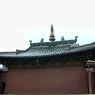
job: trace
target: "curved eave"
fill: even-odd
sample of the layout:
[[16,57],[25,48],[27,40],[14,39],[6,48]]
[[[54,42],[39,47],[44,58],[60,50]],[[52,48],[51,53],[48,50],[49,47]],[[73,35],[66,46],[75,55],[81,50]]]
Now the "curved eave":
[[31,52],[30,55],[26,55],[28,54],[24,55],[23,54],[21,55],[17,54],[9,55],[11,54],[7,55],[0,55],[0,58],[38,58],[47,57],[58,56],[62,56],[74,54],[77,54],[91,50],[94,50],[95,49],[95,45],[90,45],[92,46],[88,45],[89,46],[82,46],[70,49],[69,50],[64,52],[64,51],[59,52],[55,53],[48,54],[44,54],[40,55],[42,54],[37,55],[33,55],[35,56],[31,55]]

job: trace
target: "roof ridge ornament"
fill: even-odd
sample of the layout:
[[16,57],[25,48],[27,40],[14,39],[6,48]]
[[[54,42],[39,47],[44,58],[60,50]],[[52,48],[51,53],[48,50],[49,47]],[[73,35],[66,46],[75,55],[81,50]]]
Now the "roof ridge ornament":
[[65,39],[63,35],[61,38],[61,41],[65,41]]
[[51,25],[51,32],[49,38],[50,36],[49,41],[54,42],[55,41],[54,30],[53,25]]
[[77,40],[78,36],[75,36],[75,42],[77,42]]
[[43,43],[44,42],[44,38],[41,38],[40,43]]
[[31,47],[32,45],[32,40],[29,40],[30,44]]

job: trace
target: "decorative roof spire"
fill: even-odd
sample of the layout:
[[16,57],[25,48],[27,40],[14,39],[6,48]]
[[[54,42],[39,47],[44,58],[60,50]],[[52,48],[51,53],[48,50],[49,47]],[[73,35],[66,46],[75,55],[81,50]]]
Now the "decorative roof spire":
[[56,41],[55,40],[54,32],[53,25],[51,25],[51,31],[49,40],[52,42]]

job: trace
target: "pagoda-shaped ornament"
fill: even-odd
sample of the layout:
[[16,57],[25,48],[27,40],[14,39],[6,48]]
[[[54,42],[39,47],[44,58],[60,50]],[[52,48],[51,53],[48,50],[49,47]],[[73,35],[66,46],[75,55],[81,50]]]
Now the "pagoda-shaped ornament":
[[55,40],[54,32],[53,25],[51,25],[51,31],[49,41],[54,42]]

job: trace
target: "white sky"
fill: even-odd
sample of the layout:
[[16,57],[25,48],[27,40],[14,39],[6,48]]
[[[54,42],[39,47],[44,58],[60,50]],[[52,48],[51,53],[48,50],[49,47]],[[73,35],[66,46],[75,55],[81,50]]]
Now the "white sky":
[[29,47],[29,40],[32,40],[32,42],[40,42],[40,38],[44,38],[44,41],[48,41],[50,33],[50,25],[53,24],[56,38],[56,40],[60,40],[60,36],[64,36],[65,39],[74,39],[75,36],[78,36],[78,42],[80,45],[89,43],[95,41],[95,0],[0,0],[0,51],[14,51],[17,49],[25,49]]

